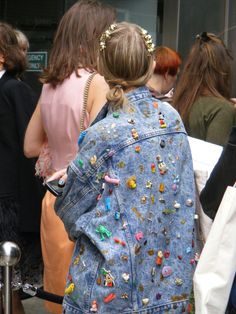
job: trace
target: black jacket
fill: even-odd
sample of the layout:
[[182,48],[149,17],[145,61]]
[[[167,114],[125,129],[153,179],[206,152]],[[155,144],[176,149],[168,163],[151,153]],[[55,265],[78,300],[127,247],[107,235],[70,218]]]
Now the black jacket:
[[214,219],[223,196],[227,186],[232,186],[236,181],[236,126],[234,126],[231,131],[227,145],[225,146],[220,158],[214,168],[205,186],[200,195],[200,200],[204,211],[210,218]]
[[19,217],[20,221],[20,230],[30,232],[39,230],[40,215],[41,205],[41,201],[44,191],[39,180],[34,176],[35,170],[34,171],[35,159],[28,159],[24,156],[23,147],[24,136],[27,125],[34,110],[37,100],[31,88],[22,81],[15,78],[10,74],[6,72],[0,80],[0,199],[12,197],[18,200],[20,207]]

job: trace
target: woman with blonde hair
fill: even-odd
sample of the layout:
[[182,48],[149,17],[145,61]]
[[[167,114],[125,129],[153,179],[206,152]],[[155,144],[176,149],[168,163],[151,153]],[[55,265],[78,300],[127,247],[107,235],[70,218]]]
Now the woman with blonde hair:
[[137,313],[165,313],[169,310],[173,313],[182,313],[186,311],[192,284],[192,273],[194,268],[193,229],[195,207],[194,203],[195,191],[191,156],[186,133],[178,113],[167,103],[157,102],[152,96],[146,85],[152,74],[154,65],[154,47],[151,36],[143,29],[137,25],[123,22],[111,25],[100,38],[99,71],[104,77],[110,88],[107,94],[107,115],[87,129],[79,139],[80,147],[79,153],[68,169],[68,177],[62,196],[57,198],[55,210],[64,223],[70,238],[75,241],[75,247],[67,279],[64,301],[64,313],[88,313],[92,312],[100,314]]
[[14,31],[16,35],[18,43],[21,49],[25,55],[26,55],[29,49],[29,41],[25,34],[21,31],[18,29],[14,29]]
[[[25,139],[25,153],[27,157],[39,156],[37,164],[37,174],[41,176],[46,180],[54,173],[67,167],[76,154],[78,149],[77,140],[81,130],[87,127],[96,116],[106,101],[106,94],[108,87],[102,76],[97,73],[97,56],[99,49],[99,38],[104,30],[115,20],[115,9],[96,0],[82,0],[77,2],[65,13],[60,22],[55,36],[49,60],[49,64],[43,73],[41,81],[44,83],[39,102],[27,129]],[[44,290],[59,295],[63,295],[65,287],[67,273],[74,245],[69,239],[59,218],[55,215],[54,208],[55,196],[48,191],[43,201],[41,225],[41,239],[44,264]],[[47,309],[53,313],[61,313],[61,305],[47,303]]]
[[220,145],[226,144],[232,127],[235,123],[235,111],[232,103],[230,99],[231,87],[231,56],[228,50],[222,40],[214,34],[204,32],[197,36],[196,40],[191,49],[178,82],[175,92],[173,102],[174,107],[179,111],[189,135],[193,137]]

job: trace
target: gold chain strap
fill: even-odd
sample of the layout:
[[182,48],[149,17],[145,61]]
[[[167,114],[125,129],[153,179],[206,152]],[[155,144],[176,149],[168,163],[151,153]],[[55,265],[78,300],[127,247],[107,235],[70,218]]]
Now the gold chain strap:
[[91,82],[93,78],[97,73],[95,72],[93,72],[88,78],[86,82],[85,88],[84,89],[83,100],[83,104],[82,115],[80,121],[80,132],[84,131],[84,123],[85,117],[87,106],[88,97],[89,89]]

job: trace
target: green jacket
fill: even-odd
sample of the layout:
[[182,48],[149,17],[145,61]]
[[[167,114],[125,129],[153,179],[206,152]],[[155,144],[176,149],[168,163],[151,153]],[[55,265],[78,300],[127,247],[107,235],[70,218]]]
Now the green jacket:
[[188,124],[185,126],[189,136],[193,137],[216,144],[224,146],[226,144],[231,130],[236,121],[235,110],[233,105],[229,101],[210,96],[206,96],[204,97],[200,97],[193,105],[190,112]]

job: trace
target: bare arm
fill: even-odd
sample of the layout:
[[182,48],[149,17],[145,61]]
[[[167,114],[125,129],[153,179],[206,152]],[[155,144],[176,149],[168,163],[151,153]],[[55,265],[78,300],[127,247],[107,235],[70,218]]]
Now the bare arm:
[[24,153],[26,157],[30,158],[39,156],[41,148],[45,140],[46,136],[43,126],[42,120],[41,117],[40,104],[38,103],[29,123],[25,134],[24,145]]
[[106,95],[109,90],[109,86],[107,84],[105,80],[101,75],[97,74],[93,79],[90,86],[89,90],[88,101],[88,105],[87,109],[89,113],[89,120],[90,124],[96,117],[106,102],[107,102]]

